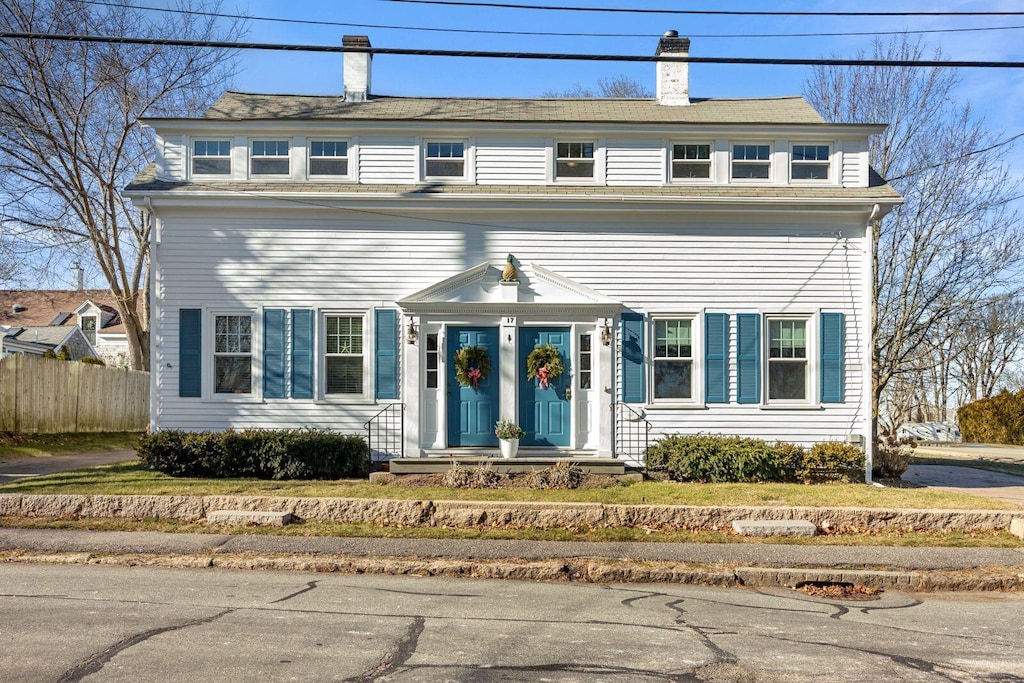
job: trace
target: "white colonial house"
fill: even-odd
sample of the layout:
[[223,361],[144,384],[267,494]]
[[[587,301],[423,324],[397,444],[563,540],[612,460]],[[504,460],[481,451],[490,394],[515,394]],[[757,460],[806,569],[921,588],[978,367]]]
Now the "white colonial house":
[[[124,193],[155,218],[152,247],[152,428],[208,429],[313,426],[360,433],[368,423],[381,452],[411,458],[497,452],[494,421],[512,417],[527,430],[520,454],[636,459],[648,433],[723,433],[810,444],[833,439],[867,445],[871,419],[869,397],[870,223],[901,200],[868,166],[868,138],[883,126],[827,124],[802,98],[689,99],[686,63],[659,61],[656,99],[484,99],[374,96],[370,91],[370,55],[346,51],[344,96],[314,96],[226,93],[199,119],[149,119],[156,136],[156,163],[127,187]],[[565,371],[546,382],[528,378],[527,357],[542,343],[555,347]],[[659,42],[658,55],[687,54],[689,41],[670,32]],[[365,37],[345,37],[346,47],[369,47]]]

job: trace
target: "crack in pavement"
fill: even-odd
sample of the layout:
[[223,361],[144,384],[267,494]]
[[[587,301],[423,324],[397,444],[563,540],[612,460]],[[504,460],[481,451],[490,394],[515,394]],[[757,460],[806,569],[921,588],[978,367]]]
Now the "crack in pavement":
[[292,593],[276,600],[271,601],[267,604],[274,604],[286,601],[317,588],[319,581],[308,581],[306,587]]
[[437,670],[455,670],[475,674],[471,677],[444,676],[443,680],[498,680],[501,674],[507,674],[511,680],[527,680],[524,674],[532,673],[536,674],[567,673],[598,675],[626,675],[633,679],[644,677],[681,683],[704,683],[704,679],[699,678],[693,673],[707,665],[700,665],[694,669],[683,672],[666,672],[608,665],[580,663],[552,663],[531,665],[431,664],[413,665],[404,667],[406,672]]
[[76,683],[86,677],[101,670],[113,657],[123,651],[158,635],[212,622],[235,611],[235,609],[226,609],[214,615],[169,626],[151,629],[124,639],[108,648],[89,657],[57,679],[57,683]]
[[390,652],[386,654],[377,665],[354,680],[360,682],[376,680],[402,667],[415,653],[419,638],[425,628],[425,618],[421,616],[416,616],[404,635]]

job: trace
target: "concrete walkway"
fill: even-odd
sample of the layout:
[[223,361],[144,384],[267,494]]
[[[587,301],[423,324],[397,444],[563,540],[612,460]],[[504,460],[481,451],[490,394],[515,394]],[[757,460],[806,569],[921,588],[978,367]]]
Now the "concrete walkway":
[[949,491],[987,497],[1015,502],[1024,505],[1024,477],[968,467],[933,465],[911,465],[903,476],[903,481],[917,485],[937,488]]
[[137,456],[134,450],[120,450],[92,453],[85,453],[0,460],[0,484],[20,479],[45,475],[70,470],[135,460]]

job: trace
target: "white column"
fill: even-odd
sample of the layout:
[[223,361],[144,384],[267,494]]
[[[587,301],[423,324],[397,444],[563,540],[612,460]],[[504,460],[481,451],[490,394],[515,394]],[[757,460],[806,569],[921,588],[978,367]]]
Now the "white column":
[[499,338],[500,354],[499,352],[500,364],[499,406],[500,413],[498,418],[510,418],[520,423],[521,418],[517,414],[517,381],[519,373],[517,348],[518,344],[517,325],[517,318],[513,316],[503,316],[500,321]]
[[[596,393],[595,401],[597,413],[594,420],[595,428],[599,429],[598,452],[599,457],[612,457],[614,453],[613,435],[614,425],[614,416],[612,412],[612,406],[615,389],[616,366],[614,349],[616,348],[616,318],[610,317],[600,319],[595,342],[595,351],[593,359],[594,371],[593,385]],[[603,342],[602,335],[606,321],[610,330],[610,343],[607,347]]]
[[[402,373],[402,399],[404,403],[404,457],[419,457],[423,454],[420,447],[421,429],[421,404],[424,399],[420,386],[420,366],[421,348],[425,341],[419,316],[402,315],[399,341],[403,348],[401,369]],[[420,333],[415,344],[408,343],[408,330],[411,321]]]

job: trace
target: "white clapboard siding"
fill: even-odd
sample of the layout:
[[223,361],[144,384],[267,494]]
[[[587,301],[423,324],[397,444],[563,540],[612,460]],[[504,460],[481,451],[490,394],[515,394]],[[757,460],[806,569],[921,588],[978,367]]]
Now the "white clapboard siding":
[[[227,401],[177,398],[178,309],[198,307],[254,310],[254,335],[261,335],[260,306],[365,311],[392,302],[485,261],[500,267],[510,252],[522,263],[534,262],[646,313],[752,312],[817,314],[822,309],[847,314],[846,403],[811,411],[764,410],[735,403],[735,366],[730,370],[732,404],[710,405],[703,411],[650,408],[647,413],[656,433],[676,431],[741,434],[809,443],[862,432],[868,418],[859,411],[863,373],[858,326],[865,318],[860,291],[863,240],[844,241],[833,236],[839,228],[853,238],[864,234],[854,217],[842,222],[791,216],[774,223],[751,223],[750,215],[700,223],[690,213],[557,215],[487,212],[478,225],[438,225],[395,217],[336,211],[328,213],[298,209],[218,216],[215,224],[201,214],[168,208],[162,211],[163,231],[158,268],[163,294],[157,320],[158,423],[162,428],[216,429],[250,427],[318,426],[356,433],[379,408],[370,398],[348,403],[310,400]],[[254,357],[254,383],[260,383],[259,358]]]
[[183,180],[185,176],[186,150],[183,135],[170,135],[157,139],[156,174],[160,180]]
[[417,146],[413,137],[399,137],[362,137],[359,141],[358,163],[359,182],[370,184],[384,184],[393,183],[406,184],[416,182],[418,174]]
[[665,148],[660,140],[608,140],[606,147],[606,184],[612,186],[639,185],[650,185],[655,186],[664,184],[665,175]]
[[859,141],[844,141],[843,147],[842,185],[848,187],[867,186],[867,166],[868,162],[867,143]]
[[515,139],[477,138],[475,156],[477,183],[482,185],[489,184],[544,184],[547,177],[547,160],[548,150],[546,141],[542,139]]

